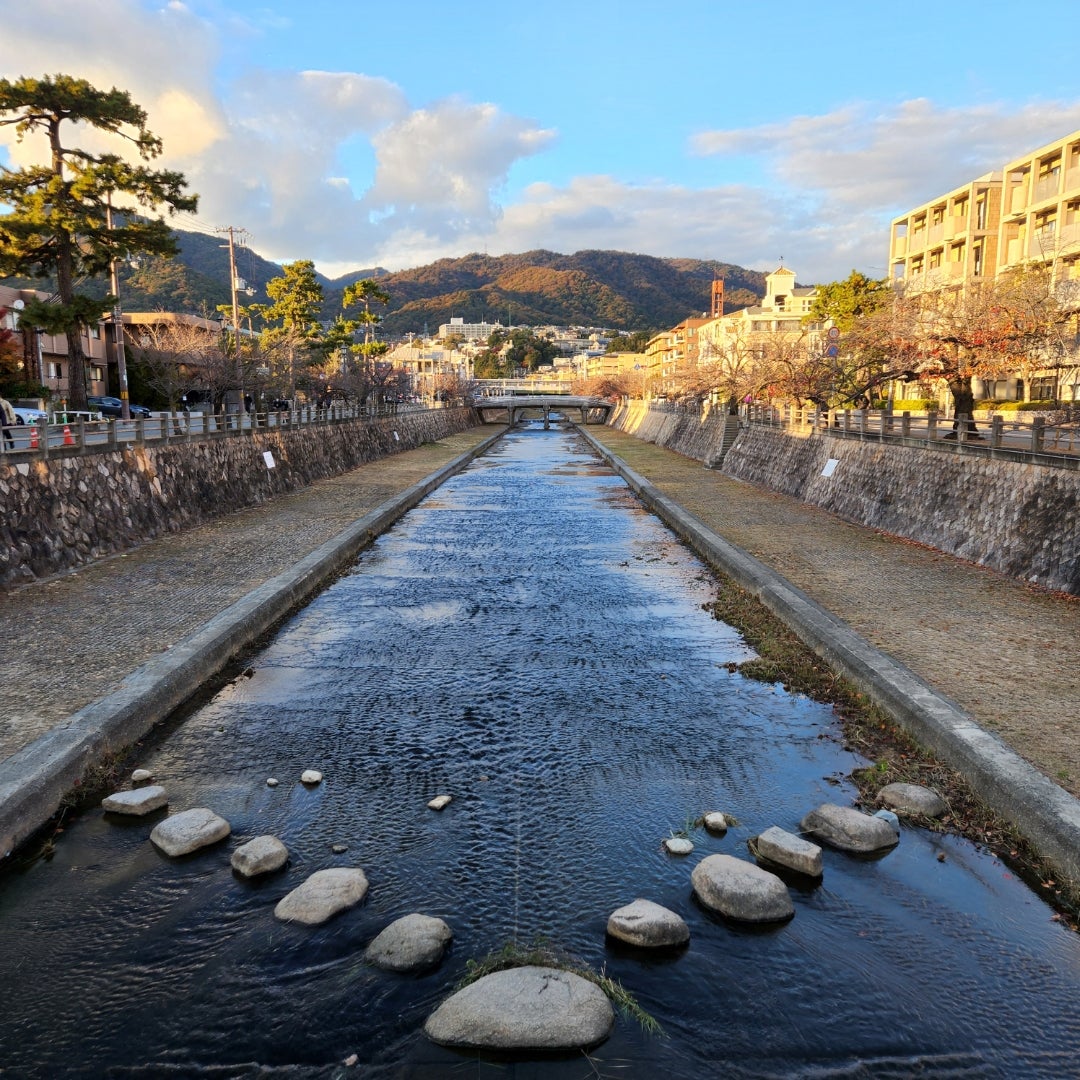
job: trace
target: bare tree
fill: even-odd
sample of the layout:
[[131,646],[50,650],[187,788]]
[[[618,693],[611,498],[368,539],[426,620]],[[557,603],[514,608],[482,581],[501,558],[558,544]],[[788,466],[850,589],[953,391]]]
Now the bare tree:
[[167,401],[172,411],[180,405],[182,394],[192,389],[203,391],[213,401],[222,399],[225,391],[235,382],[235,375],[224,349],[220,333],[214,327],[188,322],[166,313],[159,313],[161,317],[152,322],[135,326],[131,330],[133,359],[142,367],[147,383]]

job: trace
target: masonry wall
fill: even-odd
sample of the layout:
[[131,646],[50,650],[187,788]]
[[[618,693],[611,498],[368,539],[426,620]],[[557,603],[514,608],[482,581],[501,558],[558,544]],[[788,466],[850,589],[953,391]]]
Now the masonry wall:
[[[723,458],[724,474],[793,496],[849,520],[933,546],[948,553],[1043,586],[1080,595],[1080,472],[1014,460],[934,449],[830,437],[817,433],[804,436],[762,425],[743,427]],[[656,418],[636,417],[629,407],[616,411],[611,423],[649,441],[702,461],[710,461],[722,436],[722,416],[701,420],[692,414],[658,414]],[[822,475],[830,458],[836,462],[829,477]]]
[[[245,436],[224,436],[158,445],[133,446],[108,453],[88,453],[37,459],[0,459],[0,587],[8,587],[80,566],[93,559],[126,550],[145,540],[203,523],[230,511],[259,503],[391,453],[411,449],[476,425],[477,420],[471,408],[413,411],[377,421],[348,420],[293,429],[275,428]],[[263,454],[271,452],[276,467],[268,468]]]

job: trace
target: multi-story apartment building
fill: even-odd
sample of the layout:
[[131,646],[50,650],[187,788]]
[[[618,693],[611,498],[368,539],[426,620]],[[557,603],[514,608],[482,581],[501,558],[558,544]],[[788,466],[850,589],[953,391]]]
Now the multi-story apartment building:
[[[1080,312],[1080,130],[1005,164],[1001,168],[920,206],[893,220],[890,232],[889,261],[892,283],[920,291],[961,287],[987,280],[1015,267],[1034,262],[1050,266],[1057,295],[1066,307]],[[975,386],[977,396],[1003,398],[1035,397],[1080,400],[1080,364],[1075,341],[1068,341],[1074,353],[1053,370],[1037,371],[1027,386],[1016,376]]]
[[464,341],[486,341],[494,331],[508,329],[498,322],[493,324],[483,321],[476,323],[466,323],[463,317],[452,317],[449,323],[439,325],[437,338],[444,339],[453,336],[457,337]]
[[894,220],[891,227],[890,242],[890,262],[892,281],[913,287],[938,288],[979,280],[997,272],[1002,188],[1002,174],[990,173],[927,203]]
[[[50,294],[28,289],[19,289],[0,285],[0,325],[17,332],[21,340],[26,380],[47,387],[54,401],[63,401],[68,397],[69,375],[67,339],[63,334],[52,335],[20,325],[19,314],[26,302],[33,298],[46,300]],[[89,394],[101,395],[109,393],[108,386],[111,328],[104,320],[83,330],[82,347],[85,355]]]
[[699,347],[699,328],[709,321],[704,314],[701,318],[687,318],[669,330],[663,331],[652,338],[647,345],[646,350],[648,379],[652,392],[668,394],[678,391],[679,378],[698,365]]

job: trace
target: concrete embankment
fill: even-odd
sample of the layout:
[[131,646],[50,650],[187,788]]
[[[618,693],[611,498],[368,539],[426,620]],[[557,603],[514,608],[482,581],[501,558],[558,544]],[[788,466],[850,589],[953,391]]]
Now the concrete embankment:
[[[580,429],[652,509],[703,558],[759,598],[817,652],[908,729],[921,742],[964,775],[987,804],[1018,827],[1047,859],[1075,881],[1080,880],[1080,803],[1048,775],[1080,776],[1080,758],[1061,769],[1063,743],[1075,746],[1080,724],[1068,687],[1080,655],[1076,642],[1080,608],[996,579],[1003,619],[987,618],[987,581],[977,569],[845,524],[786,498],[750,488],[609,429]],[[1044,632],[1062,634],[1059,675],[1040,685],[1017,684],[1017,675],[1041,651],[1013,636],[1017,626],[1045,616]],[[879,597],[923,567],[927,582],[951,588],[946,616],[925,604],[884,603]],[[1007,741],[972,717],[971,702],[1007,734]],[[960,690],[960,704],[940,689],[944,684]],[[1016,749],[1016,741],[1041,767],[1035,768]],[[633,457],[642,468],[634,469],[621,455]],[[734,533],[746,546],[731,542]]]
[[387,418],[334,419],[318,423],[184,437],[166,442],[132,443],[110,452],[94,445],[53,451],[46,457],[17,454],[0,456],[0,492],[5,509],[0,525],[0,589],[78,567],[100,557],[124,551],[153,538],[192,527],[244,507],[253,506],[372,461],[465,431],[478,422],[473,409],[410,410]]
[[0,854],[7,855],[48,820],[89,768],[137,741],[350,562],[354,555],[424,497],[498,439],[505,429],[472,428],[412,451],[396,454],[210,523],[140,545],[121,558],[99,560],[72,574],[18,589],[0,610],[0,665],[7,673],[7,719],[0,729]]

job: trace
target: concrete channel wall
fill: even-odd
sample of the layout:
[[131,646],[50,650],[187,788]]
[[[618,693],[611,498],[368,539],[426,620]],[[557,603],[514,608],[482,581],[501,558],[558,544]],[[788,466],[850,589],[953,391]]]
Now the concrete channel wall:
[[393,417],[368,420],[350,419],[294,428],[276,428],[162,444],[147,443],[104,452],[77,452],[45,458],[6,456],[0,460],[0,589],[39,579],[130,548],[149,539],[197,525],[237,509],[254,505],[392,453],[411,449],[477,425],[478,419],[471,408],[408,411]]
[[622,430],[710,465],[721,458],[724,474],[775,490],[835,513],[846,520],[910,539],[1043,587],[1080,595],[1080,472],[1019,460],[955,452],[955,447],[941,448],[891,444],[873,440],[846,439],[755,424],[741,427],[729,448],[724,445],[726,418],[716,411],[701,417],[696,412],[650,410],[633,403],[616,411],[611,423]]

